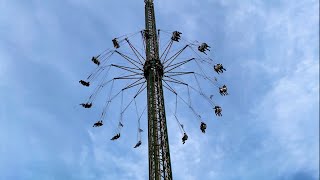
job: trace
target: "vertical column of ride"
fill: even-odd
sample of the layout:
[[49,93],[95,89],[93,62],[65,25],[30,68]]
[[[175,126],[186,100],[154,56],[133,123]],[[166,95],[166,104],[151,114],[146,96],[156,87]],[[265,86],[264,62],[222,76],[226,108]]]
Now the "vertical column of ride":
[[148,138],[149,160],[149,180],[161,180],[159,179],[172,180],[171,162],[170,158],[168,137],[166,121],[164,101],[163,94],[162,79],[163,75],[163,66],[160,61],[159,56],[159,50],[156,31],[156,27],[154,11],[153,0],[145,0],[145,21],[146,29],[145,33],[146,45],[146,61],[144,67],[144,74],[147,81],[148,114]]

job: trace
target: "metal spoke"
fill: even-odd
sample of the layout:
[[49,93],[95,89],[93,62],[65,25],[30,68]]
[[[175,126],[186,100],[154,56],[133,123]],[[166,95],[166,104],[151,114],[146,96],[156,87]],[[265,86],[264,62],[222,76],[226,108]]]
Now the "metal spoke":
[[110,65],[124,70],[138,74],[140,73],[135,71],[133,70],[140,70],[142,69],[138,69],[130,67],[122,66],[114,64],[112,64]]
[[193,74],[196,72],[166,72],[166,73],[168,77],[177,76],[185,75],[189,74]]
[[167,60],[162,63],[165,64],[169,61],[170,61],[167,66],[169,66],[182,52],[190,45],[187,45],[184,47],[172,56]]
[[[169,72],[195,59],[195,58],[193,58],[169,66],[167,66],[164,68],[165,69],[169,67],[172,67],[171,69],[169,69],[169,70],[165,71],[165,74],[166,72]],[[172,66],[174,66],[173,68]]]
[[[141,65],[144,65],[139,62],[129,57],[118,51],[114,51],[117,53],[122,57],[127,60],[127,61],[133,65],[137,68],[141,70],[142,72],[142,69],[138,66],[135,64],[136,63]],[[132,62],[136,62],[134,63]]]
[[131,49],[134,53],[137,58],[140,62],[141,65],[143,65],[143,62],[140,60],[139,55],[145,62],[145,58],[141,55],[139,51],[137,51],[137,50],[127,38],[125,39],[129,45]]

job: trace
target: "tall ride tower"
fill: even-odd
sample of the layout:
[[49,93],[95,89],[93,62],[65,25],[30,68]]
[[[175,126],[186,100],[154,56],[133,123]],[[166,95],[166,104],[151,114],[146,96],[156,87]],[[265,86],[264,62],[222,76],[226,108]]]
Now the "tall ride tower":
[[[156,25],[153,0],[144,0],[145,4],[145,29],[134,33],[125,35],[112,39],[114,48],[105,50],[101,54],[92,57],[91,61],[97,66],[85,80],[80,80],[79,83],[87,87],[98,81],[98,84],[85,103],[79,104],[85,108],[91,108],[98,95],[105,87],[109,87],[109,93],[99,120],[93,124],[93,128],[102,127],[104,124],[103,120],[114,118],[116,111],[107,112],[113,101],[120,100],[120,110],[118,124],[116,128],[116,135],[109,140],[115,141],[119,139],[124,122],[124,113],[127,112],[131,104],[135,104],[135,110],[137,114],[137,143],[133,148],[137,148],[142,144],[140,120],[148,106],[148,146],[149,168],[149,180],[172,180],[172,170],[170,157],[168,133],[167,128],[163,89],[164,88],[175,95],[175,103],[174,116],[182,135],[182,143],[184,144],[188,136],[178,118],[177,107],[178,102],[184,103],[199,123],[201,132],[205,134],[207,126],[204,120],[206,117],[202,118],[196,111],[192,104],[191,92],[206,101],[217,117],[221,117],[222,108],[212,101],[214,96],[211,91],[207,92],[201,87],[200,82],[211,85],[217,88],[221,96],[228,96],[227,86],[219,82],[216,77],[212,77],[209,75],[215,72],[220,75],[226,70],[220,62],[215,62],[206,54],[210,47],[207,43],[192,42],[179,36],[183,33],[178,31],[168,32],[156,29]],[[141,114],[138,110],[136,99],[147,88],[147,104]],[[159,52],[160,36],[160,32],[167,33],[171,37],[163,51]],[[142,36],[143,44],[144,48],[138,48],[142,51],[137,50],[131,42],[131,39],[138,34]],[[137,90],[131,100],[127,99],[133,94],[126,94],[127,105],[123,107],[124,95],[129,89],[133,90]],[[179,77],[185,75],[189,75],[189,81],[187,82]],[[174,41],[179,50],[171,50]],[[187,49],[191,50],[182,57],[179,55]],[[179,92],[187,94],[188,99],[184,99]],[[134,53],[130,55],[126,55],[126,48]],[[111,58],[115,53],[121,60]],[[176,86],[183,88],[176,91]],[[115,82],[120,82],[114,87]],[[145,50],[145,57],[142,55]],[[112,75],[111,80],[108,75]],[[178,45],[179,40],[184,41],[179,43]],[[102,77],[99,81],[99,76]]]
[[164,101],[162,81],[163,73],[163,66],[160,60],[159,55],[158,39],[157,34],[153,0],[145,0],[145,30],[146,52],[146,61],[144,65],[144,75],[147,81],[147,88],[148,110],[148,140],[149,162],[149,180],[158,180],[162,179],[167,180],[171,180],[172,178],[171,162],[170,157],[168,136]]

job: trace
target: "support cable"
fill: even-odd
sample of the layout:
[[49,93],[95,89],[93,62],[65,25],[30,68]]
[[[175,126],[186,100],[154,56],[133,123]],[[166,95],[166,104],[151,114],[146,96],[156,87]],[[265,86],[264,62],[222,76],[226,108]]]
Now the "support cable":
[[[206,58],[209,60],[205,60],[205,58],[203,58],[196,52],[192,46],[198,46],[194,43],[198,43],[199,45],[199,42],[198,41],[194,41],[192,42],[186,38],[182,37],[181,36],[181,40],[185,41],[189,46],[195,54],[197,54],[198,57],[203,61],[207,63],[211,66],[213,67],[213,60],[210,58]],[[161,29],[161,31],[165,33],[169,36],[171,36],[172,33],[168,32],[170,31],[164,30]]]
[[88,102],[92,103],[97,95],[99,91],[101,91],[103,88],[105,86],[101,84],[107,79],[109,72],[111,68],[111,66],[109,66],[108,71],[107,69],[106,73],[101,80],[99,84],[95,89],[93,93],[93,94],[90,95]]
[[125,90],[136,86],[140,84],[144,84],[146,81],[146,80],[143,82],[138,82],[144,79],[143,77],[135,81],[129,85],[122,89],[123,90]]
[[[140,79],[142,77],[143,73],[135,73],[137,74],[133,74],[119,77],[113,78],[116,79],[124,80],[129,79]],[[134,77],[138,75],[139,75],[141,76],[139,77]]]
[[[189,98],[190,102],[189,103],[182,98],[178,93],[174,93],[176,91],[174,90],[172,91],[165,86],[163,86],[172,92],[176,95],[176,97],[179,97],[188,107],[199,121],[202,122],[201,120],[201,116],[195,111],[191,104],[191,100],[189,92],[188,95],[189,93]],[[179,124],[181,125],[182,124],[178,121],[176,115],[175,117],[176,119]],[[183,128],[183,127],[184,126],[180,127]],[[184,132],[184,129],[183,130]]]
[[[128,104],[123,110],[121,113],[123,114],[128,108],[132,103],[137,96],[138,98],[139,93],[140,95],[142,91],[141,90],[137,91],[137,92],[132,99]],[[122,91],[124,91],[123,89]]]
[[[139,64],[139,65],[143,65],[143,64],[133,59],[128,56],[127,56],[124,54],[118,51],[114,51],[126,60],[137,68],[141,70],[142,72],[143,70],[138,66],[136,65]],[[138,63],[136,64],[134,63]]]
[[[171,41],[171,39],[169,40],[164,44],[160,47],[160,50],[164,49],[163,48],[168,46]],[[162,53],[163,54],[165,51],[162,52]],[[161,59],[161,58],[160,57],[160,59]],[[162,62],[163,64],[163,61]]]
[[[194,72],[166,72],[166,74],[169,74],[169,75],[166,75],[169,77],[178,76],[192,74],[196,73]],[[172,74],[171,76],[170,74]]]
[[104,120],[106,114],[107,108],[108,110],[109,104],[110,104],[112,100],[111,99],[112,89],[113,91],[114,80],[112,80],[112,84],[109,92],[108,99],[105,104],[105,106],[101,115],[100,119],[103,120]]
[[[195,59],[193,58],[186,60],[172,65],[168,66],[165,67],[164,70],[169,67],[172,67],[171,69],[170,69],[164,72],[166,73],[171,71],[189,62]],[[171,66],[175,66],[173,67]]]
[[220,85],[221,87],[220,83],[217,82],[219,81],[215,81],[211,79],[211,78],[198,73],[195,73],[195,75],[199,76],[207,80],[213,85],[218,88],[219,88]]
[[196,83],[198,87],[198,89],[188,84],[188,93],[189,91],[189,87],[196,92],[200,94],[198,95],[201,95],[204,99],[208,101],[211,106],[214,107],[215,105],[215,104],[212,100],[212,99],[207,96],[203,91],[200,85],[198,78],[197,79],[196,74],[194,74],[194,76]]
[[188,107],[193,113],[197,119],[201,122],[202,122],[201,117],[194,109],[191,105],[192,104],[188,104],[182,97],[177,94],[177,95]]
[[140,122],[141,118],[144,113],[146,109],[147,105],[145,107],[140,116],[139,114],[137,104],[135,98],[134,99],[135,107],[137,115],[138,128],[137,126],[138,129],[137,134],[137,141],[141,141],[141,133],[143,130],[141,129]]
[[123,126],[123,113],[121,113],[123,108],[123,92],[125,91],[121,91],[121,98],[120,113],[118,127],[118,132],[121,132],[121,130]]
[[182,135],[185,133],[184,127],[183,124],[182,125],[178,119],[176,114],[174,114],[174,116],[176,120],[176,121],[178,124],[179,129]]
[[175,94],[177,94],[177,92],[166,82],[167,81],[163,79],[163,81],[166,85],[166,87],[163,83],[163,86]]
[[166,60],[167,56],[169,53],[173,43],[173,40],[171,40],[166,48],[163,52],[160,57],[161,60],[162,58],[162,57],[165,53],[165,56],[163,60],[162,61],[163,65]]
[[92,71],[91,72],[89,76],[87,78],[88,81],[93,81],[97,76],[98,78],[98,75],[107,67],[111,65],[104,65],[107,61],[113,54],[115,52],[112,52],[104,61],[102,64],[97,67]]
[[173,78],[172,79],[174,80],[170,81],[172,80],[165,80],[163,81],[168,81],[174,83],[183,85],[187,86],[188,90],[189,101],[191,105],[191,99],[190,94],[189,87],[199,94],[200,95],[206,100],[210,103],[210,105],[214,107],[215,105],[215,104],[209,97],[204,94],[198,81],[196,77],[195,76],[199,89],[199,90],[188,84],[183,82],[184,81],[177,80]]
[[163,65],[167,63],[168,62],[169,62],[168,65],[165,66],[169,66],[182,52],[190,45],[187,45],[185,46],[176,53],[169,58],[165,61],[164,60]]
[[[111,87],[110,90],[108,97],[109,97],[105,104],[105,106],[101,115],[100,119],[103,120],[105,119],[106,113],[111,102],[121,93],[122,93],[122,96],[124,91],[129,89],[130,88],[124,88],[119,91],[119,92],[112,96],[111,97],[114,82],[114,78],[112,81],[113,82]],[[122,118],[124,113],[132,103],[135,97],[136,98],[143,90],[144,89],[140,87],[136,94],[135,93],[134,97],[128,105],[121,111],[120,116]],[[120,124],[118,125],[118,129],[117,129],[120,134],[121,128],[119,126]],[[128,87],[130,85],[126,86]],[[143,83],[142,86],[144,85]],[[123,106],[122,104],[121,106]],[[123,122],[122,120],[121,122]]]
[[[131,33],[125,34],[115,38],[115,39],[119,39],[125,37],[127,37],[129,35],[130,36],[136,33],[135,31],[135,33]],[[140,31],[139,30],[139,32],[140,32]]]
[[183,124],[181,124],[177,117],[177,106],[178,104],[177,99],[178,97],[176,93],[175,104],[175,109],[174,116],[176,120],[176,121],[178,124],[181,134],[183,135],[185,132]]
[[146,61],[144,57],[143,57],[139,51],[137,51],[137,50],[127,38],[125,39],[129,45],[131,49],[134,53],[135,55],[142,65],[143,65],[143,63],[140,59],[139,56],[145,61]]
[[[203,58],[193,48],[189,46],[192,51],[199,57],[199,59],[203,60]],[[211,66],[213,68],[213,65],[211,63],[208,62]],[[209,60],[211,60],[213,62],[213,60],[210,57]],[[195,59],[196,61],[197,62],[198,58]],[[202,71],[202,68],[201,71]],[[197,64],[199,64],[197,63]],[[199,66],[199,65],[198,66]]]
[[[139,74],[139,72],[136,72],[142,70],[140,69],[130,67],[117,65],[115,64],[111,64],[111,66],[113,66],[123,70],[127,70],[126,71],[134,73]],[[135,71],[136,69],[137,71]]]
[[114,54],[115,50],[111,50],[113,51],[110,51],[101,56],[99,54],[98,58],[100,61],[102,67],[105,63],[106,65],[107,60]]
[[170,79],[163,79],[163,80],[177,84],[188,85],[188,84],[181,81],[175,79],[169,76],[163,76],[168,78]]

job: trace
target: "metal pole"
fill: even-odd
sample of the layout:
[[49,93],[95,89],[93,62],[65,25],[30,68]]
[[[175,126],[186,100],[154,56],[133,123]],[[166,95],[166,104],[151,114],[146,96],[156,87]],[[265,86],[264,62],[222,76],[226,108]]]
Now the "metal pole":
[[172,180],[172,175],[171,162],[170,158],[169,145],[167,128],[164,102],[162,81],[163,73],[163,66],[160,61],[159,54],[158,40],[157,38],[155,17],[153,0],[145,0],[145,25],[146,27],[144,32],[146,44],[146,61],[144,65],[144,75],[147,81],[147,88],[148,110],[148,140],[149,162],[149,180]]

